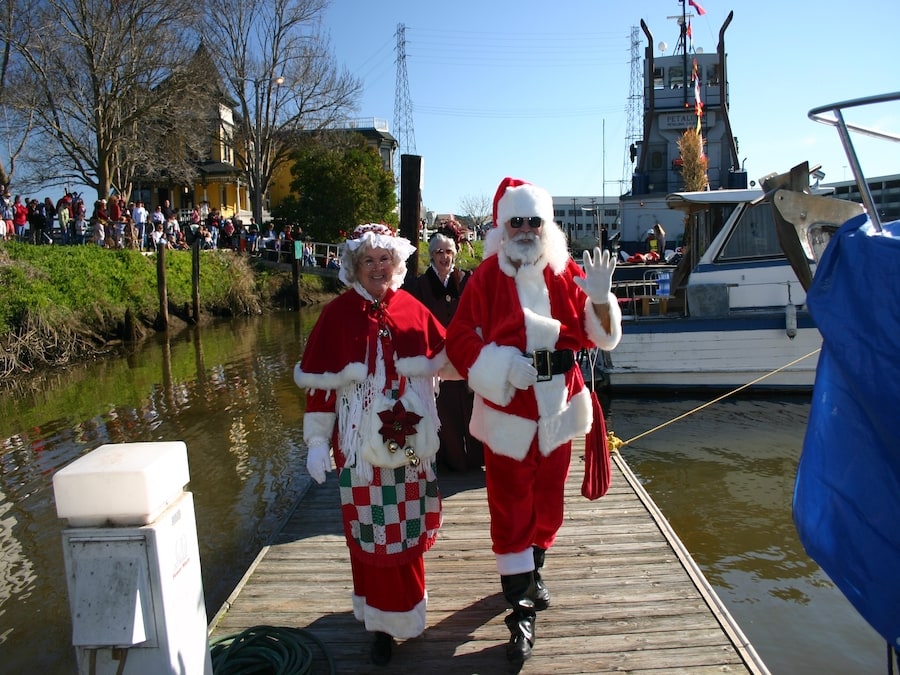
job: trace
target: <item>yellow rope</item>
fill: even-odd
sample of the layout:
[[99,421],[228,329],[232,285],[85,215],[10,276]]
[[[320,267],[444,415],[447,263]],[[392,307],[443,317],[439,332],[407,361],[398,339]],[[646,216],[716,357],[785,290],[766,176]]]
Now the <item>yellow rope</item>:
[[790,362],[743,385],[666,422],[624,441],[616,437],[612,431],[608,432],[608,445],[611,452],[619,452],[619,449],[685,418],[695,413],[743,390],[814,355],[818,354],[820,347],[811,352]]

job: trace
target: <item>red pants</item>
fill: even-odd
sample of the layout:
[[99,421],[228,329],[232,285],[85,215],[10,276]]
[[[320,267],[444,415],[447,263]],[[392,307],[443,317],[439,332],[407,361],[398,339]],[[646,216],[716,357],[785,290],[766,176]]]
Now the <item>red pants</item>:
[[559,446],[547,457],[540,454],[536,437],[525,458],[519,461],[495,453],[486,447],[485,458],[486,484],[491,521],[492,551],[499,555],[524,552],[535,545],[546,550],[552,545],[563,522],[564,492],[571,455],[571,441]]

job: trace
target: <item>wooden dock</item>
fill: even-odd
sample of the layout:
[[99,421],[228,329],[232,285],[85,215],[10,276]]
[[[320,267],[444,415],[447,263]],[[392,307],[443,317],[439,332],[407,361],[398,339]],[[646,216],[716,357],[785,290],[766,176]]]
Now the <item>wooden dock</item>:
[[[614,454],[612,487],[606,496],[592,503],[581,496],[583,446],[575,447],[567,489],[565,521],[554,547],[548,552],[543,576],[552,593],[552,606],[537,615],[535,652],[520,671],[526,673],[750,673],[766,675],[767,669],[624,461]],[[509,633],[502,620],[508,609],[502,597],[489,538],[489,522],[483,473],[439,475],[445,519],[436,544],[426,555],[426,574],[429,596],[427,628],[422,637],[398,642],[390,665],[376,668],[368,660],[371,635],[352,617],[349,558],[341,529],[336,475],[332,472],[324,485],[312,485],[271,545],[265,548],[210,625],[211,640],[258,625],[303,628],[324,642],[340,673],[509,673],[504,650]],[[316,659],[317,672],[327,672],[324,660]]]

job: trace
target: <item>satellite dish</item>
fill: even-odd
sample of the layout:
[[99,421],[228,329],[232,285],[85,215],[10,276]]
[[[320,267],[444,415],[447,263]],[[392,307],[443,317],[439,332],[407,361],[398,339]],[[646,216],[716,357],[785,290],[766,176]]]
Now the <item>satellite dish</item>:
[[694,51],[698,54],[703,54],[704,52],[703,48],[701,47],[699,47]]
[[668,44],[664,41],[660,41],[658,44],[658,48],[661,53],[664,54],[668,48]]

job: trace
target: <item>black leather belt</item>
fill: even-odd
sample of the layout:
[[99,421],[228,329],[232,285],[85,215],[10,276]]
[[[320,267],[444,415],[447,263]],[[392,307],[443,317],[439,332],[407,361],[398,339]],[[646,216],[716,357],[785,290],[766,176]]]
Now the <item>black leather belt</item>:
[[525,356],[531,358],[534,366],[538,373],[537,380],[538,382],[551,380],[553,375],[566,373],[572,368],[575,363],[575,355],[573,350],[560,350],[554,351],[546,350],[537,350],[532,353],[526,353]]

